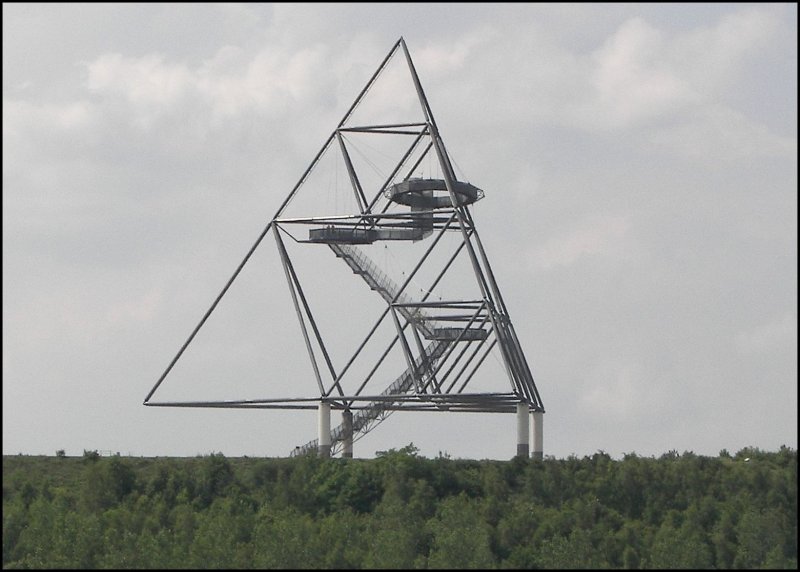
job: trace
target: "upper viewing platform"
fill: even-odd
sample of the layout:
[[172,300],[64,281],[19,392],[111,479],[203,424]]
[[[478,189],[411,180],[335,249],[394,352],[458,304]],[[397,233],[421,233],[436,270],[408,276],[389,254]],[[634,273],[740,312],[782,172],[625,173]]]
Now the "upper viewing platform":
[[[385,196],[396,203],[421,209],[435,209],[453,207],[452,201],[444,179],[433,179],[411,178],[391,186],[385,191]],[[466,182],[453,181],[453,190],[458,206],[469,205],[484,197],[484,191]]]

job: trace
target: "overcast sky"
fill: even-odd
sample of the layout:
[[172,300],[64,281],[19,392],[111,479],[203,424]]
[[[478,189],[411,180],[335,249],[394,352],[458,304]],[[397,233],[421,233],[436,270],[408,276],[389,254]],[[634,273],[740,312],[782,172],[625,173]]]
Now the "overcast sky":
[[[448,150],[468,179],[487,192],[472,212],[544,403],[544,455],[660,455],[671,450],[716,456],[722,449],[797,447],[797,7],[793,4],[173,4],[3,4],[3,454],[82,454],[84,449],[148,456],[207,454],[281,456],[316,436],[315,412],[150,408],[141,402],[392,45],[404,36]],[[414,443],[425,456],[507,459],[517,450],[514,415],[396,413],[354,446],[356,458]],[[242,338],[208,338],[199,374],[214,367],[256,371],[267,387],[308,357],[296,321],[246,319],[262,293],[291,307],[285,282],[262,283],[254,276],[228,326]],[[343,273],[325,279],[333,295],[327,317],[347,331],[348,307],[336,284]],[[210,380],[230,398],[242,398],[233,376]],[[282,269],[264,264],[264,276],[283,280]],[[259,338],[258,360],[246,343]]]

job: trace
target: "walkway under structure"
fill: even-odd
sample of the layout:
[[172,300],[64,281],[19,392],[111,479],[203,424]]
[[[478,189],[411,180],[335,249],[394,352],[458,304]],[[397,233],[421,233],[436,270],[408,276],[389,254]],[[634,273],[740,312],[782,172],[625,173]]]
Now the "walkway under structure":
[[[145,398],[146,406],[269,409],[317,409],[319,413],[318,437],[292,449],[291,455],[311,454],[352,456],[353,444],[396,411],[511,413],[517,414],[517,455],[529,455],[529,418],[533,418],[533,457],[542,458],[541,425],[544,407],[470,210],[485,195],[483,190],[459,178],[443,142],[404,39],[400,37],[259,236],[221,292]],[[153,400],[154,396],[255,252],[271,235],[281,264],[275,270],[285,275],[290,297],[286,302],[294,307],[314,377],[298,386],[318,389],[311,395],[219,400]],[[303,277],[297,267],[297,258],[310,249],[326,249],[364,283],[363,295],[380,297],[381,305],[371,326],[364,328],[363,341],[350,348],[347,359],[337,368],[329,348],[337,335],[323,335],[306,293],[307,280],[325,280],[322,276]],[[409,90],[418,103],[417,112],[408,120],[358,124],[356,110],[365,102],[390,61],[396,56],[403,59],[410,79]],[[318,187],[305,192],[308,179],[323,157],[336,152],[340,166],[348,181],[348,203],[323,213],[320,201],[315,199]],[[387,172],[375,185],[364,172],[370,161],[356,159],[359,150],[350,138],[356,135],[374,139],[391,136],[394,153]],[[478,380],[490,354],[501,365],[503,380],[492,379],[502,387],[486,390]],[[402,272],[392,274],[379,257],[384,252],[398,253],[407,262]],[[289,208],[304,191],[312,206],[290,217]],[[372,349],[379,332],[387,332],[382,352]],[[342,412],[342,423],[330,427],[330,410]],[[342,305],[332,285],[330,304]],[[403,366],[389,374],[390,357]],[[355,361],[372,363],[356,372]],[[300,252],[291,255],[287,243]],[[359,305],[355,298],[345,304]],[[419,175],[424,165],[429,173]]]

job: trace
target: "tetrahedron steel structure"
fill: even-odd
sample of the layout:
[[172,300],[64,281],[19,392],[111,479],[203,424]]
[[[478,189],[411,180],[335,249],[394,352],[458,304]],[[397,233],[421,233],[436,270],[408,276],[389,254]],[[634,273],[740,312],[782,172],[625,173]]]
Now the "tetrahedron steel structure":
[[[544,413],[544,407],[469,209],[484,196],[483,190],[457,177],[406,45],[400,37],[245,256],[234,273],[143,401],[147,406],[277,409],[318,409],[320,405],[343,412],[343,423],[320,437],[329,442],[330,454],[340,453],[395,411],[472,412],[519,412],[522,406],[532,413]],[[288,288],[286,304],[292,306],[300,326],[299,348],[310,360],[310,376],[293,384],[307,394],[207,400],[156,400],[152,399],[258,248],[267,248],[274,239],[276,272],[284,274]],[[312,252],[345,267],[359,285],[356,298],[341,300],[336,282],[326,283],[328,295],[314,302],[307,285],[334,278],[300,270],[298,262]],[[312,182],[312,173],[325,161],[334,161],[345,182],[345,198],[322,200],[329,188]],[[383,98],[376,94],[379,80],[393,59],[409,80],[406,88],[390,82]],[[317,318],[329,305],[338,308],[340,325],[325,332]],[[348,308],[366,308],[360,296],[367,297],[375,314],[358,324],[348,318]],[[336,357],[331,349],[344,329],[357,333],[357,340]],[[492,373],[488,391],[477,381],[492,354],[500,373]],[[317,452],[320,442],[314,439],[290,452],[294,455]],[[406,118],[403,103],[411,99],[414,111]],[[377,106],[367,107],[370,97],[379,97]]]

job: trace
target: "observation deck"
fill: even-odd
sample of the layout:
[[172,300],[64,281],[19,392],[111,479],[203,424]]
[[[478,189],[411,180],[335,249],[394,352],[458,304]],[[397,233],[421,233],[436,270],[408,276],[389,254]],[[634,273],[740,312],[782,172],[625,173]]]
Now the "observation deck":
[[[445,181],[441,179],[429,179],[415,178],[405,180],[389,187],[383,194],[394,203],[411,207],[411,211],[404,222],[389,224],[366,223],[360,220],[356,225],[329,224],[309,231],[309,242],[328,244],[371,244],[377,241],[399,240],[404,241],[416,241],[426,238],[431,232],[435,223],[439,217],[434,217],[434,211],[454,207]],[[458,207],[471,204],[484,197],[484,191],[469,183],[454,180],[452,187]]]
[[[453,205],[445,180],[439,179],[432,179],[412,178],[393,185],[385,191],[385,196],[396,203],[421,209],[436,209],[452,207]],[[484,191],[467,182],[454,181],[452,186],[454,195],[458,206],[463,206],[471,204],[484,197]]]

